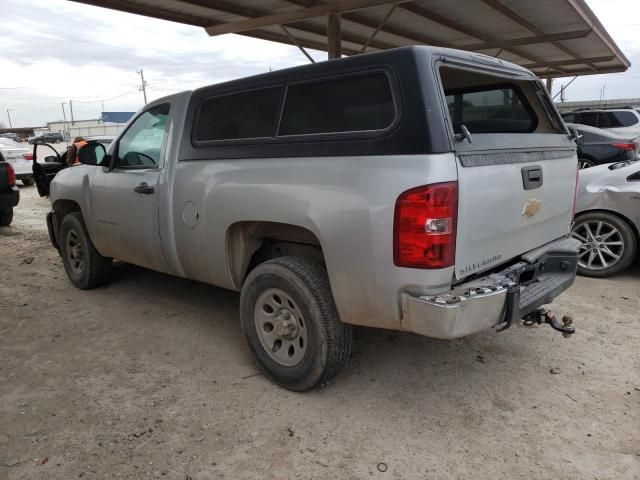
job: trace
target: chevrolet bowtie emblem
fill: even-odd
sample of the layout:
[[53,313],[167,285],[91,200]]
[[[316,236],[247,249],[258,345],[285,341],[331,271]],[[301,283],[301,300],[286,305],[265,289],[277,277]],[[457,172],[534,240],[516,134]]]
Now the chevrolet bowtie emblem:
[[524,216],[530,217],[536,214],[539,210],[541,206],[541,201],[537,199],[533,198],[535,199],[531,199],[527,200],[524,206],[522,214]]

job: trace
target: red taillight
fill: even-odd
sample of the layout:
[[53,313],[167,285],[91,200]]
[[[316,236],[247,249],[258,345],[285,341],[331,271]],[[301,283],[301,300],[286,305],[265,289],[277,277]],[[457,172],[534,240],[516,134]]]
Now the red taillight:
[[610,145],[624,151],[635,151],[636,149],[636,144],[632,143],[614,143]]
[[394,265],[401,267],[434,269],[448,267],[454,265],[458,194],[457,182],[448,182],[422,186],[406,191],[399,196],[395,205],[394,228]]
[[6,166],[7,178],[9,186],[14,186],[16,181],[14,168],[11,164],[7,163]]
[[33,155],[30,153],[25,153],[24,155],[23,153],[23,158],[26,160],[32,161],[33,159]]

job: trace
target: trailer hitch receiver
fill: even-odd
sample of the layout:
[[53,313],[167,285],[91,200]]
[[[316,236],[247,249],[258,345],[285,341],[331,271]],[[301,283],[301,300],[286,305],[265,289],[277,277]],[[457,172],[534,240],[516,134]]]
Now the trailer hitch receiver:
[[573,319],[569,316],[563,316],[561,323],[553,312],[548,311],[541,307],[532,312],[524,317],[523,320],[524,325],[529,326],[536,324],[549,324],[553,329],[562,333],[564,337],[568,336],[575,333],[575,328],[573,325]]

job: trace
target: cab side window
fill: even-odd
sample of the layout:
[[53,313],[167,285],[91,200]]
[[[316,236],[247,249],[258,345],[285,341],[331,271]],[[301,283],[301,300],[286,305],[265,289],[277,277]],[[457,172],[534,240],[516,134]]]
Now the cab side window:
[[144,112],[133,122],[119,141],[115,163],[115,168],[155,168],[159,165],[162,146],[166,137],[170,104],[164,104],[152,108]]

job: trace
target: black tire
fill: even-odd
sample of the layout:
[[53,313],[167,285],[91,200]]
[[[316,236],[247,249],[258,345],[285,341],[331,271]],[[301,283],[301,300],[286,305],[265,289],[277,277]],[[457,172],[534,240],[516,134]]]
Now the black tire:
[[60,251],[66,272],[71,282],[79,289],[92,289],[107,283],[109,279],[112,265],[112,259],[100,255],[93,245],[88,234],[80,212],[73,212],[68,214],[63,218],[60,229]]
[[29,186],[34,185],[35,181],[36,180],[32,177],[24,177],[26,178],[22,178],[21,181],[24,186]]
[[12,223],[13,217],[13,208],[11,207],[7,209],[0,212],[0,226],[8,226]]
[[[629,267],[636,257],[637,251],[637,238],[635,232],[625,220],[612,213],[596,211],[577,215],[572,230],[572,236],[583,242],[580,252],[578,268],[578,274],[591,277],[601,278],[610,276],[620,272]],[[613,228],[618,232],[614,236],[601,240],[605,235],[612,231]],[[602,224],[602,236],[595,237],[599,224]],[[594,238],[588,238],[585,225],[594,233]],[[603,244],[612,254],[617,255],[617,259],[600,248]],[[603,255],[604,260],[609,263],[605,266],[601,261],[599,250]],[[590,252],[594,253],[593,262],[589,267]],[[623,245],[612,245],[619,242]],[[610,247],[606,242],[612,242]],[[587,244],[584,239],[589,240]]]
[[597,163],[590,159],[586,158],[579,158],[578,163],[580,169],[589,168],[593,167],[597,165]]
[[[339,320],[325,269],[314,261],[300,257],[287,256],[274,259],[261,264],[251,271],[243,286],[240,301],[240,313],[242,330],[259,368],[276,384],[293,391],[304,391],[326,383],[339,374],[346,364],[350,355],[352,339],[352,328]],[[304,323],[306,342],[306,349],[302,358],[296,365],[286,366],[279,363],[263,345],[258,333],[256,306],[259,299],[274,289],[282,292],[294,301],[293,317],[301,327]]]

